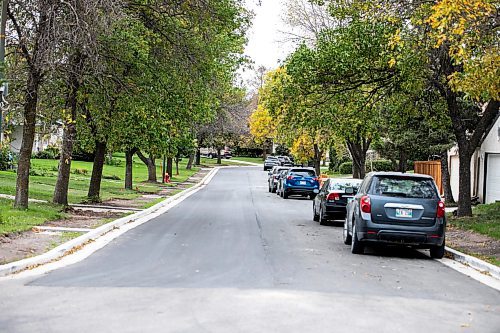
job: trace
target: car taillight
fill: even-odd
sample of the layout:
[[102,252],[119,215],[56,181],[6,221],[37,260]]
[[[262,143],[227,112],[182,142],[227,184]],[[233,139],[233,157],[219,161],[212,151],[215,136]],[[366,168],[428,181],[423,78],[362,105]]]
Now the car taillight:
[[289,180],[291,180],[295,177],[291,176],[288,176],[287,179]]
[[361,211],[365,213],[371,213],[371,204],[370,197],[365,195],[365,196],[362,197],[360,201],[361,203]]
[[340,198],[340,197],[339,193],[331,193],[327,196],[327,200],[329,201],[333,201],[341,199]]
[[319,179],[320,178],[317,177],[313,178],[313,181],[318,181]]
[[438,218],[442,218],[445,217],[445,205],[443,201],[439,201],[437,207],[436,217]]

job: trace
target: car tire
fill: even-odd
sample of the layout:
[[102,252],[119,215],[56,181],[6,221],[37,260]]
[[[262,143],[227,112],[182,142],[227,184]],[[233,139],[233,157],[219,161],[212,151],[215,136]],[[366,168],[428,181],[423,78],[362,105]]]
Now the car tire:
[[442,259],[445,253],[445,241],[443,241],[443,244],[439,246],[432,246],[430,249],[430,254],[431,258],[436,259]]
[[272,189],[272,193],[276,193],[277,190],[274,186]]
[[311,200],[314,200],[316,196],[316,194],[310,194],[309,197]]
[[272,193],[272,190],[270,186],[269,185],[268,183],[268,192]]
[[345,245],[351,245],[352,241],[352,237],[348,232],[348,226],[347,217],[344,222],[343,233],[343,241]]
[[352,237],[351,248],[351,252],[354,254],[364,254],[364,244],[358,239],[356,231],[356,225],[354,220],[353,223]]
[[283,199],[288,199],[289,194],[284,190],[283,191]]
[[327,218],[322,209],[320,205],[319,214],[319,219],[320,225],[326,225],[328,221]]
[[316,214],[315,204],[313,204],[313,221],[318,222],[319,222],[319,216],[320,215]]

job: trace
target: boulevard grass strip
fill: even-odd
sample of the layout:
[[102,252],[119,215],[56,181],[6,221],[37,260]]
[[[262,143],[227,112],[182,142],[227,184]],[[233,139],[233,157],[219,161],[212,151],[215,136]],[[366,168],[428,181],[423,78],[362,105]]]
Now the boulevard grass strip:
[[254,163],[259,164],[263,164],[264,162],[264,160],[260,157],[244,157],[234,156],[236,157],[232,157],[232,159],[242,161]]
[[456,217],[450,214],[448,218],[448,222],[452,227],[466,230],[470,230],[490,237],[497,240],[500,240],[500,202],[496,202],[496,203],[479,205],[473,209],[473,217]]
[[11,233],[20,232],[29,230],[34,226],[40,225],[49,220],[55,220],[63,218],[67,216],[63,211],[63,207],[58,205],[54,205],[46,203],[30,203],[28,209],[24,210],[20,210],[13,208],[13,200],[5,199],[0,198],[0,235],[5,235]]

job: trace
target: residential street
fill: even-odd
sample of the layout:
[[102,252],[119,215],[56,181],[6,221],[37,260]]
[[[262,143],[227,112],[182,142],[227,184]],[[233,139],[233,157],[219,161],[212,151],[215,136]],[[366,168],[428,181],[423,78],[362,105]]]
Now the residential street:
[[83,261],[36,278],[0,281],[0,332],[316,332],[500,332],[500,293],[431,259],[417,251],[397,248],[371,249],[364,255],[353,255],[342,241],[342,225],[321,226],[312,220],[311,200],[292,198],[285,200],[267,191],[267,174],[260,168],[244,167],[221,169],[208,186],[185,200],[165,214],[128,232]]

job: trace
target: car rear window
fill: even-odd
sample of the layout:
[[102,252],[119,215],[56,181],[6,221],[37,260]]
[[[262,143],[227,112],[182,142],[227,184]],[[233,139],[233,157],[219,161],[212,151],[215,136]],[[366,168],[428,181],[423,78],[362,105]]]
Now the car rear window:
[[345,188],[350,187],[354,187],[352,188],[358,189],[361,183],[361,181],[348,180],[342,181],[344,180],[330,180],[329,187],[330,190],[345,190]]
[[315,177],[316,176],[315,171],[311,170],[304,169],[300,170],[301,169],[294,169],[296,170],[291,170],[290,173],[291,176],[311,177]]
[[373,193],[378,195],[400,197],[434,199],[438,197],[432,180],[421,178],[399,177],[389,177],[377,176],[373,186]]

